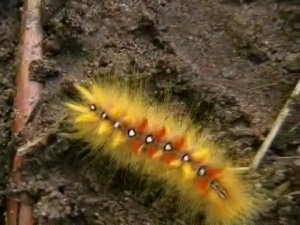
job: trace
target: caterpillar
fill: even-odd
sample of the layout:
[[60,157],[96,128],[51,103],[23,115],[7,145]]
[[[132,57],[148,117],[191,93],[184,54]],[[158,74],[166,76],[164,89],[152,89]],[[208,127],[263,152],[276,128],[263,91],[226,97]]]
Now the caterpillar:
[[255,199],[241,179],[234,171],[230,162],[224,158],[215,144],[211,143],[208,134],[199,131],[198,127],[187,117],[181,117],[177,116],[163,105],[151,100],[140,92],[142,90],[133,90],[124,83],[113,81],[105,81],[101,82],[93,82],[88,86],[79,84],[75,86],[81,99],[66,101],[65,106],[71,111],[71,123],[75,130],[74,138],[85,141],[90,147],[90,151],[97,156],[102,154],[110,156],[120,168],[129,166],[131,170],[140,174],[147,174],[165,183],[168,188],[175,188],[184,206],[192,216],[200,213],[204,215],[206,224],[211,225],[222,225],[247,224],[256,212]]

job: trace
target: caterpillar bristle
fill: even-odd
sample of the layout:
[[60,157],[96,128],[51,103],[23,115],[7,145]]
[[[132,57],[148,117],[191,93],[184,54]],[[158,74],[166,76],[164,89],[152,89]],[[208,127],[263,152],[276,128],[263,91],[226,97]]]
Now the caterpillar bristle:
[[204,132],[199,134],[198,127],[187,118],[178,118],[163,105],[153,103],[151,99],[144,99],[146,95],[130,89],[126,85],[105,82],[92,82],[91,86],[75,85],[82,98],[81,102],[66,102],[65,106],[72,112],[72,124],[77,131],[75,137],[89,143],[92,153],[98,158],[102,155],[106,155],[112,158],[118,167],[123,168],[129,167],[137,173],[149,175],[166,183],[167,187],[175,187],[179,194],[179,198],[182,205],[192,216],[202,213],[206,218],[206,225],[236,225],[247,224],[257,211],[256,200],[238,175],[234,173],[231,164],[222,155]]

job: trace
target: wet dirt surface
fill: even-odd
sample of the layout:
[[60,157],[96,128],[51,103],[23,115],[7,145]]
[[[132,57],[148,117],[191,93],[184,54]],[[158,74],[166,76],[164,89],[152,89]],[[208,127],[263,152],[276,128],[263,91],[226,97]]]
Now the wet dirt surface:
[[[69,81],[80,81],[109,74],[141,74],[148,78],[155,97],[171,89],[171,103],[186,111],[193,111],[194,122],[210,128],[215,138],[226,150],[227,155],[235,159],[239,166],[248,166],[259,146],[291,92],[299,76],[300,69],[299,42],[297,38],[299,30],[300,7],[293,1],[244,1],[226,0],[210,1],[188,0],[151,0],[147,1],[131,0],[116,1],[76,0],[45,1],[43,8],[44,51],[45,59],[32,65],[32,78],[44,84],[45,88],[42,100],[40,127],[44,128],[38,133],[48,133],[65,115],[59,104],[62,90],[67,91]],[[139,179],[129,172],[113,169],[104,158],[97,174],[83,172],[82,164],[74,152],[80,148],[80,144],[71,142],[63,136],[54,134],[41,150],[28,158],[24,171],[24,183],[13,191],[27,191],[34,201],[34,214],[39,224],[129,224],[189,224],[174,209],[174,196],[161,197],[159,186],[148,194],[143,193],[143,185],[137,185]],[[299,155],[299,118],[299,107],[296,102],[292,115],[274,144],[261,169],[253,176],[255,188],[266,190],[268,209],[256,224],[275,225],[295,225],[300,223],[300,209],[299,180],[300,162],[292,157]],[[2,1],[0,5],[7,9],[0,12],[0,163],[4,166],[0,173],[0,191],[12,191],[7,185],[8,152],[11,148],[9,128],[13,116],[12,109],[15,68],[15,54],[18,42],[20,14],[18,1]],[[0,194],[1,205],[0,210],[4,211],[5,194]],[[57,130],[64,130],[63,122]]]

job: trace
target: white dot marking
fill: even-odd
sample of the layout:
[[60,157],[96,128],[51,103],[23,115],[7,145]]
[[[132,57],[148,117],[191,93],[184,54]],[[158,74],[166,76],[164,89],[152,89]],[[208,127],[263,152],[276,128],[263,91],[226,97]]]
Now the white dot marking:
[[102,114],[101,112],[101,117],[103,120],[108,118],[108,117],[107,113],[103,112]]
[[154,138],[150,135],[146,137],[146,143],[148,144],[154,142]]
[[168,143],[164,146],[164,150],[167,151],[171,151],[173,149],[171,144],[169,143]]
[[200,167],[198,171],[198,176],[204,176],[206,172],[206,168],[204,167]]
[[116,129],[120,128],[120,122],[116,121],[118,122],[115,122],[113,126],[114,126],[115,130]]
[[134,129],[129,129],[128,131],[128,135],[129,137],[133,137],[137,134],[136,133]]
[[183,161],[187,162],[191,159],[190,158],[189,154],[185,154],[182,158]]
[[91,111],[95,111],[96,109],[96,105],[92,104],[89,106]]

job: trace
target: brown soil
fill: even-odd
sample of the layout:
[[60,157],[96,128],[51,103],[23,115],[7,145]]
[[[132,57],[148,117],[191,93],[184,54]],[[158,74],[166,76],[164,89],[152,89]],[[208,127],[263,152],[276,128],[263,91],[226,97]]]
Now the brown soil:
[[[258,147],[267,133],[298,79],[300,70],[299,35],[300,8],[296,1],[254,0],[250,1],[226,0],[147,0],[102,0],[46,0],[43,9],[44,48],[45,59],[32,65],[32,78],[44,84],[45,88],[40,106],[36,112],[41,115],[39,135],[51,132],[64,117],[64,112],[58,104],[62,91],[68,91],[68,83],[109,74],[140,74],[146,76],[156,98],[168,90],[172,92],[171,104],[178,105],[184,110],[193,112],[194,121],[210,128],[220,144],[226,147],[228,156],[234,158],[241,167],[249,165]],[[0,0],[0,162],[2,166],[0,173],[0,215],[4,212],[5,197],[24,190],[31,195],[34,202],[34,214],[38,224],[54,224],[59,221],[63,224],[126,224],[130,225],[153,224],[188,224],[175,210],[172,196],[162,197],[160,184],[154,184],[150,192],[143,193],[144,183],[128,171],[114,169],[106,158],[98,166],[99,173],[83,172],[83,164],[77,152],[82,146],[56,133],[65,129],[64,124],[60,124],[59,128],[33,156],[28,157],[24,170],[24,183],[19,187],[7,187],[7,177],[8,159],[15,143],[10,136],[9,129],[13,115],[12,109],[15,68],[15,54],[19,38],[20,13],[18,0]],[[266,191],[267,211],[259,218],[257,224],[274,225],[300,225],[300,194],[292,194],[300,188],[300,162],[292,157],[300,154],[299,99],[296,99],[293,112],[266,158],[262,167],[254,177],[255,188]],[[0,216],[0,224],[4,224],[4,218]]]

